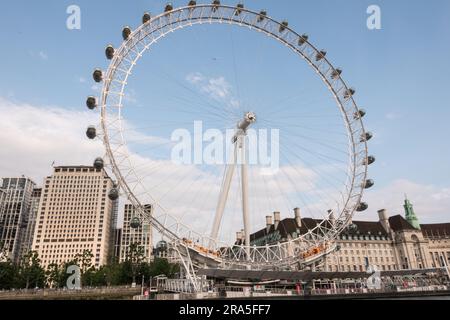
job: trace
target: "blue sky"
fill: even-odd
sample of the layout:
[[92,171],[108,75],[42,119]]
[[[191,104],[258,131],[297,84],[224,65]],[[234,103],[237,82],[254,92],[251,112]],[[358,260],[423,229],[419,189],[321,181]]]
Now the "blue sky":
[[[376,135],[370,145],[370,152],[379,160],[369,171],[377,184],[372,196],[375,201],[383,202],[382,198],[389,198],[385,205],[399,212],[403,193],[412,193],[417,199],[411,199],[430,221],[446,219],[445,209],[450,195],[450,150],[447,139],[450,135],[449,81],[450,69],[450,2],[445,0],[423,1],[326,0],[312,1],[265,1],[247,0],[245,6],[257,10],[264,8],[275,19],[287,19],[294,30],[309,34],[314,45],[328,50],[328,56],[332,63],[343,68],[346,82],[357,89],[356,101],[369,112],[364,124]],[[104,56],[104,46],[111,43],[117,47],[121,42],[121,30],[124,25],[137,26],[143,12],[160,13],[163,9],[165,1],[24,1],[19,0],[2,5],[0,16],[0,32],[3,43],[0,59],[1,63],[0,97],[12,104],[62,108],[72,111],[83,110],[85,97],[93,93],[91,74],[95,67],[107,68],[107,62]],[[213,36],[205,28],[199,28],[197,34],[176,36],[154,51],[155,59],[145,61],[130,84],[135,93],[129,102],[140,108],[148,98],[163,100],[164,96],[152,95],[145,89],[158,87],[158,68],[181,80],[191,73],[198,72],[211,77],[223,76],[233,84],[233,74],[228,65],[219,66],[221,60],[229,62],[233,59],[226,31],[217,29],[217,34],[223,37],[223,48],[217,40],[214,49],[204,47],[186,53],[185,59],[181,59],[180,46]],[[265,59],[272,58],[280,70],[269,70],[274,74],[286,69],[286,81],[295,81],[289,54],[260,41],[259,37],[247,38],[247,34],[233,33],[235,49],[243,75],[241,79],[242,90],[249,88],[252,80],[264,87],[263,81],[248,78],[245,59],[251,60],[243,46],[266,49]],[[82,30],[68,30],[65,26],[67,17],[66,8],[73,3],[81,7]],[[382,15],[382,30],[371,30],[366,27],[367,7],[372,4],[380,5]],[[280,97],[293,87],[280,85],[271,87]],[[255,97],[248,89],[247,99],[251,101]],[[172,1],[175,6],[184,4],[188,1]],[[442,201],[440,208],[433,205],[434,201]],[[428,191],[427,199],[418,196]]]

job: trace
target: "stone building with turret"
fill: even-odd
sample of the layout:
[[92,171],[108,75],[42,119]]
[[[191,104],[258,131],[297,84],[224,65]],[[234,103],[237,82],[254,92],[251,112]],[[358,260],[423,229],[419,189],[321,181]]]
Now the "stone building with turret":
[[[365,271],[369,265],[376,265],[379,269],[384,271],[408,269],[422,269],[440,267],[450,265],[450,223],[434,224],[420,224],[414,211],[412,203],[406,198],[404,204],[405,216],[399,215],[389,216],[387,210],[378,210],[379,221],[353,221],[352,227],[340,235],[337,241],[338,250],[327,256],[324,260],[321,269],[332,272],[345,271]],[[280,220],[280,212],[275,212],[273,217],[266,217],[266,227],[252,234],[250,238],[252,245],[259,245],[272,244],[294,238],[317,225],[321,220],[301,217],[300,210],[296,207],[293,217]],[[237,237],[241,236],[239,231]]]

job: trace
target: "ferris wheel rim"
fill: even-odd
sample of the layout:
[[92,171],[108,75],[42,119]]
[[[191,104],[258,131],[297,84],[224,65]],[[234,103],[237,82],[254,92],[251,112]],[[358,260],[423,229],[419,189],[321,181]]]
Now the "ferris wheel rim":
[[[109,132],[106,120],[106,109],[108,105],[109,90],[109,86],[114,79],[109,75],[115,74],[118,61],[122,61],[128,55],[123,55],[123,51],[129,54],[134,46],[130,46],[135,36],[154,22],[168,16],[188,10],[192,10],[192,7],[185,6],[174,9],[151,18],[149,22],[141,25],[134,31],[130,35],[128,39],[122,43],[108,68],[107,76],[103,86],[101,100],[101,123],[103,134],[103,141],[107,151],[107,155],[111,163],[114,174],[117,178],[120,186],[124,189],[129,201],[138,207],[142,206],[139,200],[134,195],[115,161],[116,157],[110,144]],[[224,22],[230,24],[248,27],[264,33],[268,36],[274,38],[283,44],[289,46],[282,38],[276,35],[260,26],[254,25],[246,25],[243,19],[240,21],[231,19],[226,20],[223,16],[220,21],[216,21],[213,17],[200,17],[199,21],[186,20],[191,22],[161,34],[161,38],[169,33],[185,27],[208,22],[213,23]],[[334,91],[332,86],[326,75],[311,61],[299,51],[291,48],[316,71],[332,93],[342,114],[346,116],[345,124],[349,133],[350,121],[338,93]],[[362,144],[363,148],[364,158],[368,157],[367,142],[355,142],[355,137],[351,132],[348,136],[352,139],[352,160],[353,172],[352,177],[355,178],[356,168],[363,166],[362,176],[359,180],[364,181],[367,177],[367,164],[356,163],[358,158],[355,146]],[[351,192],[355,187],[360,187],[355,204],[351,209],[346,221],[343,221],[334,231],[334,236],[338,235],[348,224],[352,217],[356,209],[356,205],[360,203],[364,190],[362,186],[356,185],[353,179],[351,186]],[[163,223],[151,217],[150,218],[150,223],[165,235],[174,240],[182,240],[179,236],[171,230]],[[150,46],[147,46],[142,52],[138,52],[138,57],[130,66],[126,73],[127,75],[122,86],[119,96],[123,97],[126,85],[126,81],[137,61],[141,58],[143,53],[148,50]],[[204,4],[197,4],[195,9],[209,8],[210,9],[214,7],[219,9],[236,10],[236,7],[224,5]],[[323,220],[305,234],[303,234],[296,239],[288,240],[292,242],[303,240],[324,224],[327,220]],[[240,10],[255,17],[261,14],[242,7]],[[350,89],[340,75],[336,81],[341,82],[342,86],[345,90]],[[349,100],[355,112],[359,110],[352,95]],[[304,42],[312,49],[315,54],[321,52],[307,40]],[[356,121],[360,127],[360,133],[365,133],[364,125],[362,119]],[[264,17],[271,22],[281,27],[282,23],[268,16]],[[330,70],[336,70],[326,57],[323,57],[322,61],[330,66]],[[297,33],[288,26],[284,28],[294,35],[300,38],[300,34]],[[249,247],[254,249],[263,248],[260,246],[255,246],[239,245],[240,248]],[[208,236],[202,235],[202,237],[212,241]],[[180,222],[183,227],[190,227]],[[119,111],[123,107],[120,102]],[[343,216],[341,212],[337,220]],[[218,241],[213,239],[218,247]],[[166,24],[164,28],[172,24]],[[123,134],[120,139],[124,140]],[[347,210],[346,206],[342,211]],[[192,232],[197,233],[192,228]],[[351,195],[349,191],[349,199]],[[154,203],[159,206],[157,202]]]

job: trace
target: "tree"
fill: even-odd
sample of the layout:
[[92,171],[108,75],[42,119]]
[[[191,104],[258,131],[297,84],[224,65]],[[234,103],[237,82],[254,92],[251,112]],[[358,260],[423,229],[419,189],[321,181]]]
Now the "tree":
[[75,260],[79,262],[79,265],[81,269],[81,281],[82,285],[86,285],[88,282],[91,286],[92,284],[91,278],[91,274],[95,269],[96,268],[92,266],[92,260],[94,256],[91,251],[92,250],[82,250],[84,251],[80,254],[75,255]]
[[98,270],[92,271],[89,276],[89,281],[91,284],[91,286],[99,287],[100,286],[105,286],[108,284],[107,281],[107,273],[111,271],[109,267],[107,266],[101,266]]
[[128,282],[126,278],[125,281],[122,281],[122,274],[123,264],[115,263],[114,263],[104,267],[105,279],[107,287],[108,286],[114,286],[129,283],[129,280]]
[[62,269],[62,268],[55,263],[51,263],[48,267],[45,273],[46,275],[46,283],[49,288],[57,288],[61,287],[62,273],[61,275]]
[[78,261],[81,269],[81,273],[83,274],[89,271],[92,267],[92,259],[94,256],[91,251],[92,250],[83,250],[83,251],[81,254],[79,253],[75,255],[75,260]]
[[120,264],[118,270],[119,268],[118,280],[121,285],[125,284],[129,284],[129,283],[134,281],[135,275],[133,275],[133,268],[132,264],[130,260],[126,260],[126,261]]
[[135,283],[138,269],[142,263],[143,263],[145,254],[144,253],[144,247],[142,246],[138,243],[131,243],[128,248],[126,256],[126,260],[131,264],[132,274],[133,283]]
[[18,275],[17,273],[17,269],[11,261],[11,260],[7,259],[6,261],[2,262],[0,262],[0,290],[9,290],[16,287],[16,280]]
[[41,261],[36,251],[30,251],[23,257],[18,265],[13,264],[9,258],[0,263],[0,290],[7,290],[15,288],[28,288],[33,285],[37,287],[43,287],[60,288],[65,286],[70,275],[72,275],[67,273],[68,268],[75,265],[80,268],[81,278],[83,285],[89,284],[92,286],[115,286],[128,284],[144,277],[148,280],[153,277],[163,274],[170,278],[174,277],[179,271],[179,265],[169,263],[167,259],[157,258],[151,263],[145,262],[144,248],[137,243],[133,243],[129,247],[127,252],[126,259],[123,263],[114,263],[103,266],[96,270],[92,263],[94,256],[90,250],[85,250],[81,253],[76,255],[73,260],[58,265],[54,263],[50,264],[46,271],[40,266]]
[[36,251],[30,251],[22,257],[19,267],[19,271],[20,283],[21,287],[29,288],[31,283],[37,287],[44,287],[45,281],[45,270],[40,266],[41,261]]
[[179,265],[169,263],[167,259],[163,258],[156,258],[150,266],[150,273],[152,277],[154,277],[160,275],[164,275],[168,277],[169,278],[171,278],[175,276],[175,274],[179,272]]

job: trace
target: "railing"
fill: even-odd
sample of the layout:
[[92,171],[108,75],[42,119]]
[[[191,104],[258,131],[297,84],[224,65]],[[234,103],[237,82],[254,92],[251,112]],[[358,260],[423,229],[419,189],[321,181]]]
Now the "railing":
[[332,295],[343,295],[366,294],[370,293],[375,294],[382,294],[404,292],[431,292],[448,291],[450,288],[444,285],[437,285],[435,286],[417,287],[413,287],[405,288],[397,286],[390,288],[389,287],[378,289],[356,288],[347,288],[325,289],[315,289],[311,290],[310,294],[315,296]]
[[[192,282],[188,279],[161,279],[158,283],[158,291],[164,292],[187,293],[194,293],[195,291]],[[201,289],[200,292],[206,292],[213,291],[213,281],[200,278],[197,280]]]
[[120,286],[118,287],[86,287],[78,290],[62,289],[28,289],[8,290],[0,291],[0,299],[42,299],[49,298],[55,299],[62,298],[60,299],[71,298],[82,299],[83,297],[92,298],[106,296],[131,296],[141,291],[140,287],[133,288],[130,286]]

